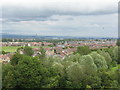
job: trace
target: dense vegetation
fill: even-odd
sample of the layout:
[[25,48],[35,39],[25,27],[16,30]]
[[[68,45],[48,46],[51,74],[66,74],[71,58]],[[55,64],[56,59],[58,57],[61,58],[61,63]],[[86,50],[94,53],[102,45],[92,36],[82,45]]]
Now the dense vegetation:
[[[43,39],[45,38],[39,39],[14,39],[6,38],[2,38],[2,42],[45,42],[43,41],[48,42],[54,43],[63,42],[70,41],[74,41],[78,40],[79,42],[79,39]],[[83,38],[83,40],[84,40],[84,39]],[[81,41],[81,40],[80,39],[80,41]]]
[[3,88],[99,88],[97,89],[106,88],[118,88],[119,83],[120,83],[118,79],[119,75],[118,68],[120,63],[118,59],[119,58],[118,51],[118,47],[109,48],[100,50],[92,51],[87,47],[86,46],[84,47],[78,47],[77,51],[74,54],[67,56],[63,59],[61,59],[57,57],[47,57],[45,56],[45,52],[43,48],[40,49],[41,54],[33,58],[31,55],[33,52],[31,48],[25,47],[24,49],[26,53],[23,55],[16,53],[11,59],[10,63],[8,64],[4,64],[3,67]]

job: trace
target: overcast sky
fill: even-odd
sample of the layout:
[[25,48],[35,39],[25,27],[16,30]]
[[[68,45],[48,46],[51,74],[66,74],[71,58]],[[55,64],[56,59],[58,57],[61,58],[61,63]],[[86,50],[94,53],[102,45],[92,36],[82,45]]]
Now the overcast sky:
[[51,35],[60,36],[66,36],[93,37],[117,37],[118,35],[118,17],[117,13],[118,7],[118,0],[3,0],[2,2],[2,6],[0,9],[1,12],[2,10],[2,16],[0,16],[0,20],[3,24],[3,28],[2,32],[4,33],[23,34],[35,35],[36,33],[39,35],[48,35],[53,36]]

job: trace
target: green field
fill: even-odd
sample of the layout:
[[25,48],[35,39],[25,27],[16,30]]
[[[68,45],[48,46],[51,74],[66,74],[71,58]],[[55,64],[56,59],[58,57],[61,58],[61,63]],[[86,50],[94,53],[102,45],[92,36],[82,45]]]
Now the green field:
[[[22,46],[9,46],[5,47],[2,47],[2,50],[6,52],[16,52],[17,49],[21,47]],[[33,48],[41,48],[38,46],[30,46]],[[44,48],[48,48],[50,46],[43,46]]]

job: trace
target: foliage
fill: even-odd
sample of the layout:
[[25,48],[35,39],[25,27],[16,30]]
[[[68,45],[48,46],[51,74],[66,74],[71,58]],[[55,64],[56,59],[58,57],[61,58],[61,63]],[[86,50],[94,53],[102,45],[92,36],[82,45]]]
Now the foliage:
[[68,80],[74,83],[79,84],[82,79],[83,81],[84,75],[84,74],[82,66],[81,67],[79,63],[75,63],[71,65],[67,68],[67,72]]
[[[16,84],[15,78],[13,77],[15,77],[14,70],[14,66],[13,66],[9,64],[1,66],[3,67],[2,70],[2,87],[5,88],[3,87],[8,88],[14,88]],[[14,82],[13,83],[13,81],[14,81]]]
[[108,66],[110,66],[110,65],[112,61],[112,59],[108,52],[106,52],[102,50],[103,51],[98,51],[99,54],[104,57],[106,61]]
[[118,39],[116,45],[120,46],[120,39]]
[[34,52],[31,47],[27,46],[25,46],[24,49],[24,53],[29,56],[32,56]]
[[19,61],[23,59],[23,55],[22,55],[18,53],[15,53],[17,54],[13,55],[10,61],[11,65],[17,65]]
[[86,55],[90,53],[91,51],[88,46],[81,46],[77,47],[77,49],[76,53],[78,53],[82,55]]
[[93,59],[95,64],[96,64],[97,68],[100,69],[102,68],[107,69],[108,68],[105,58],[96,52],[93,52],[89,55],[91,55]]
[[19,50],[24,49],[23,47],[19,47],[18,49],[17,47],[17,52],[19,52]]
[[113,50],[113,58],[119,65],[120,63],[120,54],[119,56],[120,52],[120,47],[116,46]]
[[12,39],[4,38],[2,38],[2,42],[12,42]]
[[101,85],[102,88],[118,88],[118,78],[115,76],[117,76],[115,72],[111,71],[101,70],[103,71],[98,72],[100,77],[101,77],[102,84]]
[[40,52],[39,57],[40,59],[44,59],[46,55],[46,52],[43,47],[40,47],[40,51],[39,49]]
[[[3,75],[6,76],[2,78],[4,78],[3,85],[4,83],[4,87],[10,88],[12,87],[17,88],[21,87],[22,88],[47,88],[56,87],[58,84],[59,76],[55,69],[51,67],[49,68],[44,67],[41,63],[41,61],[37,58],[35,58],[27,56],[23,56],[23,58],[19,61],[17,65],[15,66],[10,65],[9,67],[6,65],[8,67],[4,67],[5,70],[3,70]],[[13,83],[10,83],[11,82]]]
[[[81,47],[80,48],[82,51],[77,52],[74,54],[67,56],[63,59],[60,58],[56,56],[46,56],[44,48],[41,47],[39,52],[40,52],[39,56],[38,57],[34,57],[30,56],[33,55],[27,52],[30,51],[31,53],[31,49],[30,47],[26,47],[23,49],[27,48],[26,50],[27,54],[25,55],[17,53],[12,57],[9,64],[3,64],[3,88],[95,88],[99,89],[112,88],[118,88],[118,85],[120,82],[118,81],[119,77],[119,73],[118,69],[119,65],[117,64],[118,60],[117,61],[118,53],[118,47],[111,48],[102,50],[94,51],[90,52],[88,48],[84,47],[85,48]],[[107,67],[110,66],[109,68]]]
[[2,50],[2,53],[3,55],[6,54],[8,53]]
[[71,55],[65,58],[65,60],[68,60],[74,62],[78,62],[80,57],[81,57],[81,55],[77,53],[78,54],[72,55]]
[[95,63],[94,62],[93,58],[89,55],[86,55],[82,56],[79,60],[79,62],[83,69],[83,72],[86,74],[84,75],[89,75],[93,74],[97,71],[97,67]]

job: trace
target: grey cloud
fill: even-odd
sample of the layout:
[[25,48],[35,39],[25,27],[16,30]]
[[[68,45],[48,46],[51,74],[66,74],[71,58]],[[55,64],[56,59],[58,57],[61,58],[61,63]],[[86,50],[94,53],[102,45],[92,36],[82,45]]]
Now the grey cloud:
[[[43,4],[45,5],[39,4],[35,6],[34,4],[28,5],[26,6],[25,4],[24,6],[20,5],[7,5],[2,7],[3,15],[3,32],[7,32],[23,34],[28,34],[33,34],[37,33],[41,35],[55,35],[60,36],[58,35],[73,36],[98,36],[98,35],[103,37],[104,36],[108,36],[110,35],[114,37],[117,35],[117,14],[116,16],[117,10],[117,6],[115,6],[115,4],[106,5],[108,4],[103,5],[98,3],[97,5],[92,2],[90,6],[85,4],[84,5],[75,3],[67,3],[63,4],[59,3],[55,4]],[[103,29],[104,26],[104,31]]]
[[3,18],[9,18],[9,19],[14,21],[25,20],[25,19],[28,20],[34,20],[32,19],[36,20],[34,19],[39,20],[45,20],[43,19],[54,15],[69,15],[73,16],[86,15],[101,15],[110,14],[117,13],[117,11],[116,7],[112,6],[111,7],[109,6],[107,7],[94,10],[87,8],[83,8],[79,7],[78,3],[77,5],[73,5],[73,7],[70,2],[70,4],[71,6],[64,6],[64,4],[58,5],[58,6],[53,4],[53,7],[52,4],[44,5],[44,7],[40,6],[36,7],[35,6],[30,8],[31,7],[19,6],[21,5],[17,6],[10,6],[12,5],[7,6],[3,6],[2,9]]

